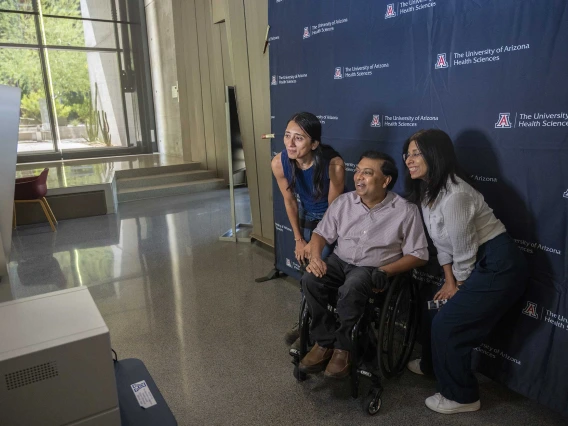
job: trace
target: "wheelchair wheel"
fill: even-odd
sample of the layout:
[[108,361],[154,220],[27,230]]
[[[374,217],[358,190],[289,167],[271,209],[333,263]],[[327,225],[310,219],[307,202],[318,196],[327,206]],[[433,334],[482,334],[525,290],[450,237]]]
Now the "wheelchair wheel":
[[367,412],[370,415],[374,415],[378,413],[381,407],[382,402],[380,397],[381,393],[381,389],[375,389],[371,388],[368,395],[363,401],[363,411]]
[[390,378],[402,372],[410,357],[413,349],[418,329],[418,291],[416,283],[408,273],[395,278],[388,291],[381,310],[378,335],[379,347],[379,363],[382,375],[386,378]]
[[294,366],[293,374],[297,381],[300,382],[307,380],[307,375],[299,370],[298,366]]

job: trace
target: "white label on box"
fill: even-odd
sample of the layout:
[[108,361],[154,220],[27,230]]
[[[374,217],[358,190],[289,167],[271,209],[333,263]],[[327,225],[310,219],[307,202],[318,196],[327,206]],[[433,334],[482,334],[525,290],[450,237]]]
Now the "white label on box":
[[140,406],[144,408],[148,408],[157,404],[146,382],[144,380],[131,385],[131,387],[135,395]]

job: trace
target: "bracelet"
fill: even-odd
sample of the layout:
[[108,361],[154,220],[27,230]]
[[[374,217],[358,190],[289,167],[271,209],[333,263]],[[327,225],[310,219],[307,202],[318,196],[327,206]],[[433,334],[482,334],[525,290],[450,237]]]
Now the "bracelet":
[[294,239],[294,241],[299,242],[297,241],[301,241],[304,239],[301,237],[297,239]]

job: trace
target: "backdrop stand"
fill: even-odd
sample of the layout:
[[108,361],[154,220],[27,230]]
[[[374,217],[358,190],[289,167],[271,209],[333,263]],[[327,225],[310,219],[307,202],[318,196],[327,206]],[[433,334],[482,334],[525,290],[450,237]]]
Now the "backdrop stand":
[[[225,90],[226,100],[225,104],[227,136],[227,146],[228,158],[229,178],[230,205],[231,213],[231,229],[227,230],[223,235],[219,237],[219,241],[244,242],[252,242],[250,235],[252,231],[252,224],[248,223],[237,223],[235,204],[235,196],[234,191],[235,187],[234,178],[233,152],[238,141],[233,141],[233,133],[240,135],[240,128],[233,128],[238,126],[238,115],[234,117],[236,126],[232,127],[231,112],[231,104],[230,89],[233,89],[234,95],[234,87],[225,86]],[[235,104],[233,108],[236,112],[236,95],[233,96]],[[236,169],[241,172],[244,168]],[[242,144],[236,149],[241,149]]]
[[279,278],[286,275],[286,274],[279,270],[275,267],[265,276],[264,277],[256,278],[255,281],[259,283],[268,281],[274,279]]

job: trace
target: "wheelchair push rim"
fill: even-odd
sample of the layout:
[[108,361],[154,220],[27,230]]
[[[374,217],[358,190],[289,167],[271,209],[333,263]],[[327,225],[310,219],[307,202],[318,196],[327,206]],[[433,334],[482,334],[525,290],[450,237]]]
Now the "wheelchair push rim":
[[383,303],[381,311],[378,334],[378,350],[379,364],[383,377],[390,378],[402,372],[412,353],[418,329],[418,292],[416,283],[407,273],[395,278],[388,291]]

